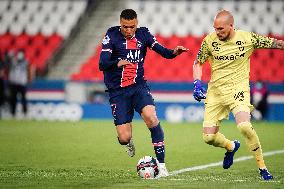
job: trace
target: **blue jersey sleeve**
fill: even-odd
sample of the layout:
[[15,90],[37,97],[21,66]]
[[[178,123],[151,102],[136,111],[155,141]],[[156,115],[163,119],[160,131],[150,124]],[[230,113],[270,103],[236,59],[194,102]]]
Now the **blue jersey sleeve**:
[[153,50],[159,54],[163,57],[169,59],[175,58],[176,56],[177,55],[173,54],[173,50],[163,47],[150,32],[149,29],[144,27],[145,28],[140,28],[145,31],[144,32],[146,36],[146,42],[148,47]]
[[111,29],[109,29],[102,41],[102,48],[100,56],[99,64],[99,68],[101,71],[105,71],[113,68],[117,66],[119,60],[112,60],[112,57],[111,57],[113,49],[113,46],[111,34]]

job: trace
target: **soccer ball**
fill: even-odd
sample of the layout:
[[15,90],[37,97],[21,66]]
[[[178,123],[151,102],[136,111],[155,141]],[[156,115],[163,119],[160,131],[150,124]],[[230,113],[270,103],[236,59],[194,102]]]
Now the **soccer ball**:
[[146,179],[152,179],[156,177],[159,173],[158,164],[159,163],[157,159],[151,156],[144,156],[138,161],[137,166],[137,173],[139,177]]

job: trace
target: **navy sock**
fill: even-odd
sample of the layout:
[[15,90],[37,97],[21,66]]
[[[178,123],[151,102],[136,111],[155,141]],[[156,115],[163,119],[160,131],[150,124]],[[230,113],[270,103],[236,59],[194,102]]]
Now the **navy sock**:
[[164,134],[163,130],[160,125],[160,122],[158,125],[151,128],[149,128],[149,129],[151,133],[152,142],[153,144],[155,153],[157,158],[160,163],[164,163],[165,155],[164,138]]

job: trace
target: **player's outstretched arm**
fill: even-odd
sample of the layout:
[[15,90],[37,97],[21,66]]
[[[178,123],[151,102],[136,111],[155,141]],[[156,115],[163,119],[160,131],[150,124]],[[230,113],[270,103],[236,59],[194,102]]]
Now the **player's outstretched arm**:
[[275,39],[274,38],[271,48],[276,49],[280,49],[284,50],[284,41]]
[[174,49],[173,54],[177,56],[183,53],[184,52],[188,52],[186,51],[190,50],[182,46],[178,46]]
[[269,37],[256,34],[256,33],[251,32],[252,36],[252,42],[255,49],[280,49],[284,50],[284,41]]
[[194,99],[198,101],[199,102],[203,99],[207,98],[206,97],[205,89],[202,86],[201,78],[202,76],[202,64],[196,60],[195,61],[193,65],[193,72],[194,84],[194,88],[193,95]]
[[178,46],[174,49],[173,50],[171,49],[166,48],[162,46],[162,45],[157,42],[157,44],[156,42],[152,48],[152,50],[153,50],[159,54],[163,57],[168,59],[172,59],[184,52],[188,51],[188,49],[182,46]]

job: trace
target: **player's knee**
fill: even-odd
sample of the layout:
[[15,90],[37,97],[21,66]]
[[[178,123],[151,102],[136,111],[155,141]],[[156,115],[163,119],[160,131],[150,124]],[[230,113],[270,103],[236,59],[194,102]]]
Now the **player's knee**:
[[241,133],[244,137],[249,138],[253,137],[255,134],[254,128],[253,128],[251,123],[249,122],[242,122],[237,125],[237,126]]
[[116,138],[118,138],[118,142],[122,145],[124,145],[128,144],[131,138],[132,137],[129,137],[125,135],[123,136],[123,135]]
[[146,124],[149,128],[155,126],[159,123],[159,121],[156,115],[157,114],[152,114],[145,116],[144,120]]
[[240,123],[245,122],[249,122],[250,120],[250,107],[249,107],[245,105],[239,105],[235,107],[232,111],[235,117],[235,121],[237,125]]
[[210,145],[213,145],[215,141],[216,135],[217,134],[209,134],[203,133],[203,138],[204,142]]
[[155,108],[156,107],[152,105],[149,105],[145,106],[142,110],[141,115],[144,121],[148,127],[149,128],[150,128],[157,125],[159,122],[159,121],[156,114]]

